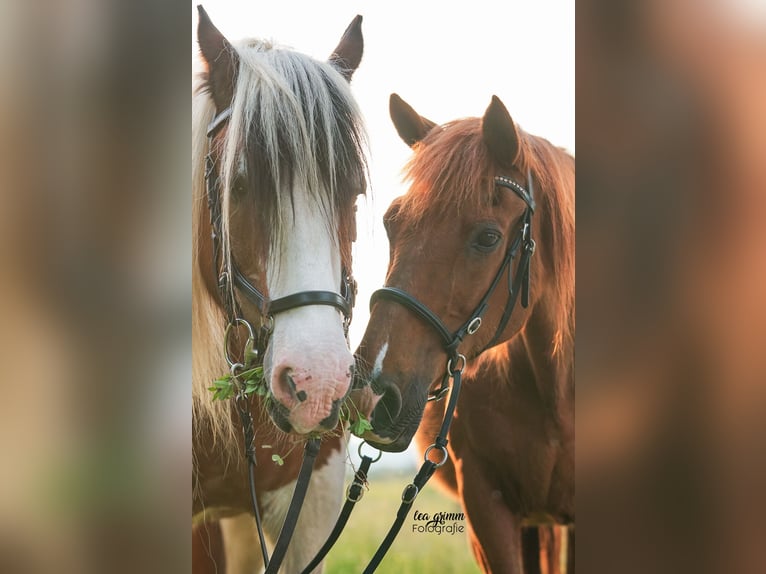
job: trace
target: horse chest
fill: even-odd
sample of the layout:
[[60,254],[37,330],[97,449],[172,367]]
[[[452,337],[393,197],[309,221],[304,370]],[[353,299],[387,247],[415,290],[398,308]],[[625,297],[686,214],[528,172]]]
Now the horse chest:
[[[195,480],[193,498],[193,512],[196,513],[213,508],[220,512],[228,512],[229,515],[249,511],[251,507],[247,468],[243,457],[235,455],[233,459],[220,451],[204,452],[196,453],[194,472]],[[280,466],[270,459],[269,453],[262,450],[256,454],[257,461],[255,482],[258,493],[274,491],[294,481],[301,463],[300,451],[284,458],[284,464]],[[322,466],[322,461],[316,467]]]
[[465,385],[466,392],[461,398],[451,433],[451,446],[455,456],[467,470],[480,471],[496,488],[498,493],[511,505],[525,512],[544,514],[562,505],[557,493],[561,490],[557,471],[564,452],[559,428],[542,403],[527,393],[497,392],[490,397],[483,393],[480,385]]

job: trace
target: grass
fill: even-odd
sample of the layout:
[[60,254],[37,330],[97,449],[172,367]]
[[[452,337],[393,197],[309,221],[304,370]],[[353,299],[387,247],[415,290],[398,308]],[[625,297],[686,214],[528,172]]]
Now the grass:
[[[474,561],[465,532],[453,534],[417,533],[412,530],[413,525],[426,523],[412,519],[415,510],[432,516],[438,512],[461,513],[459,504],[439,491],[433,484],[428,484],[418,496],[398,536],[377,570],[377,574],[426,574],[430,573],[449,574],[471,574],[480,572]],[[345,531],[325,562],[325,574],[357,574],[363,571],[392,524],[401,501],[402,490],[412,479],[411,475],[389,474],[377,477],[373,467],[370,477],[370,489],[356,506]],[[457,523],[467,526],[464,520]]]

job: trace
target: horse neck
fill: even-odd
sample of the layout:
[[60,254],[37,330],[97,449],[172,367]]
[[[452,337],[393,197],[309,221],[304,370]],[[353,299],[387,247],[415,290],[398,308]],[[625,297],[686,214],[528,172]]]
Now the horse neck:
[[574,380],[573,357],[573,344],[569,342],[557,345],[560,330],[544,300],[537,303],[525,325],[518,335],[503,344],[505,352],[493,355],[502,358],[509,372],[509,381],[518,381],[520,377],[529,377],[531,373],[535,385],[543,403],[554,412],[561,413],[561,409],[566,409],[573,399]]

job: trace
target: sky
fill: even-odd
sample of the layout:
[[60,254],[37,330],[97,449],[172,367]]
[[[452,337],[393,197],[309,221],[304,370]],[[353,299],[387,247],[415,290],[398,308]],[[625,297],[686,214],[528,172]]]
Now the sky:
[[[383,285],[388,261],[388,245],[381,217],[392,200],[407,190],[401,171],[411,152],[399,138],[388,116],[388,98],[395,91],[422,115],[440,124],[462,117],[482,116],[494,94],[502,100],[516,122],[523,128],[575,153],[575,25],[573,0],[477,0],[455,3],[393,0],[384,2],[354,0],[294,1],[206,0],[203,4],[214,23],[231,40],[247,37],[264,37],[320,59],[327,59],[355,14],[363,15],[364,56],[351,84],[364,117],[370,143],[371,190],[358,204],[358,239],[354,249],[354,273],[360,288],[350,332],[352,350],[359,344],[369,318],[368,303],[371,292]],[[196,2],[193,3],[192,64],[196,65]]]

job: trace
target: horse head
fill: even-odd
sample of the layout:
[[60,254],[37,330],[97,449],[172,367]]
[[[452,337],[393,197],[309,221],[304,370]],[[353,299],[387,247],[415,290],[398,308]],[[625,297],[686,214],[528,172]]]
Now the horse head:
[[[211,125],[207,130],[208,193],[197,193],[197,266],[209,298],[215,301],[220,316],[243,319],[258,332],[268,397],[265,404],[278,428],[302,434],[336,428],[340,404],[349,392],[354,363],[346,337],[352,302],[351,245],[355,237],[355,200],[366,189],[365,136],[357,106],[348,84],[362,57],[361,16],[355,17],[326,63],[257,39],[231,44],[200,7],[198,38],[205,69],[199,91]],[[208,241],[212,223],[214,240]]]
[[361,412],[370,416],[373,428],[364,438],[382,450],[399,451],[407,447],[420,421],[429,396],[451,370],[464,368],[465,362],[509,340],[526,327],[531,316],[558,313],[550,295],[558,293],[555,270],[573,275],[573,262],[563,262],[557,252],[558,236],[565,231],[557,216],[551,216],[557,196],[574,190],[554,190],[571,168],[562,151],[518,128],[497,96],[493,98],[483,117],[458,120],[441,126],[423,118],[394,93],[390,102],[391,117],[400,136],[415,152],[407,167],[410,190],[391,204],[383,219],[390,243],[390,260],[385,287],[373,295],[370,321],[357,353],[359,374],[366,385],[352,396]]

